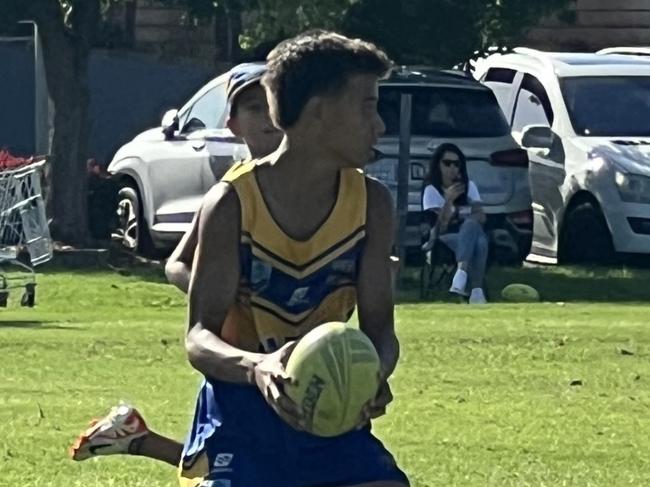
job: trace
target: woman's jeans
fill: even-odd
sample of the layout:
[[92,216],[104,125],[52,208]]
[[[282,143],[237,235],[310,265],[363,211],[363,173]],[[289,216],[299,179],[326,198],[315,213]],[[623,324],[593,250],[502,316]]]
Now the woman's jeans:
[[466,271],[468,275],[468,281],[470,289],[482,287],[484,278],[488,253],[488,239],[480,223],[472,218],[467,218],[462,223],[458,233],[451,233],[440,235],[439,239],[453,251],[456,257],[457,262],[466,264]]

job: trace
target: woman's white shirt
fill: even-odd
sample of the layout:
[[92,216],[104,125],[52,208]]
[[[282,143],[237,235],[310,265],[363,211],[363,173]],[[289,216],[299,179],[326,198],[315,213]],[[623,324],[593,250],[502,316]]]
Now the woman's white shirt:
[[[431,184],[425,187],[422,202],[423,210],[440,209],[444,206],[445,200],[444,196]],[[481,203],[481,198],[477,187],[474,182],[470,180],[468,186],[467,198],[469,203],[468,205],[462,205],[458,207],[453,206],[453,211],[458,210],[458,214],[462,220],[471,213],[471,204]]]

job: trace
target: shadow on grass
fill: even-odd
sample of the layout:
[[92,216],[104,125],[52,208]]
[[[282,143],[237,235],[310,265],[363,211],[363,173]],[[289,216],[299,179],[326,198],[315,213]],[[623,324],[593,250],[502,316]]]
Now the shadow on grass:
[[45,274],[63,274],[75,276],[84,276],[113,273],[125,277],[134,277],[140,280],[158,283],[167,283],[164,271],[164,261],[151,260],[123,250],[118,246],[112,245],[106,248],[96,249],[86,249],[66,251],[56,251],[52,260],[36,268],[37,272]]
[[40,273],[52,275],[63,274],[80,277],[101,274],[113,274],[125,277],[133,277],[145,281],[157,283],[167,283],[162,264],[159,267],[149,266],[118,267],[105,265],[106,266],[91,266],[80,268],[70,268],[60,265],[50,264],[52,265],[42,266],[36,269]]
[[[542,301],[551,302],[608,302],[629,303],[650,302],[650,258],[644,259],[638,258],[623,265],[606,267],[534,266],[526,264],[522,267],[503,267],[493,266],[488,269],[486,280],[487,284],[486,294],[490,302],[505,302],[501,297],[501,290],[507,285],[513,283],[522,283],[534,287],[540,294]],[[113,274],[153,283],[167,283],[164,271],[164,262],[152,261],[112,249],[110,257],[104,264],[75,267],[66,266],[53,262],[38,267],[37,272],[47,274],[63,274],[82,277],[99,274]],[[408,267],[403,270],[398,287],[397,302],[406,303],[423,301],[420,297],[419,267]],[[447,291],[449,283],[443,283],[427,301],[457,303],[461,300]]]
[[53,324],[53,322],[28,320],[11,320],[9,321],[0,321],[0,329],[6,328],[29,329],[47,329],[70,330],[78,330],[78,328],[73,326],[66,326],[57,324]]
[[[650,302],[650,270],[642,267],[556,267],[548,266],[498,267],[494,266],[489,269],[486,277],[487,285],[486,293],[490,302],[505,302],[501,297],[501,290],[507,285],[513,283],[522,283],[534,287],[540,294],[542,301],[551,302],[616,302],[621,303],[630,302]],[[398,301],[403,303],[421,302],[419,288],[419,268],[406,268],[397,293]],[[459,299],[450,294],[442,285],[427,302],[459,302]]]

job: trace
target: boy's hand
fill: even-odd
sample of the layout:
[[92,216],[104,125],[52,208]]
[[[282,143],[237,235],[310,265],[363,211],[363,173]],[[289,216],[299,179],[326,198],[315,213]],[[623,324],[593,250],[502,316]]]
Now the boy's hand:
[[286,344],[275,352],[266,355],[255,367],[254,372],[256,385],[261,392],[266,401],[275,412],[291,426],[298,430],[304,430],[304,421],[300,408],[293,400],[288,397],[284,391],[284,385],[291,383],[292,380],[285,370],[286,363],[297,342],[297,340]]
[[367,403],[362,410],[358,428],[359,429],[363,427],[371,420],[386,414],[387,405],[393,400],[393,395],[389,385],[387,379],[380,378],[380,383],[378,392],[375,398]]

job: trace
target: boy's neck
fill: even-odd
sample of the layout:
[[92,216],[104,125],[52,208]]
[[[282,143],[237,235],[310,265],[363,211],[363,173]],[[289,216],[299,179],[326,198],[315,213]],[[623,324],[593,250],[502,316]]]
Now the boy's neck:
[[332,154],[327,154],[318,143],[307,138],[285,136],[278,149],[273,155],[271,161],[276,166],[278,171],[290,177],[294,184],[298,184],[304,187],[309,187],[322,184],[329,180],[337,180],[340,168]]

